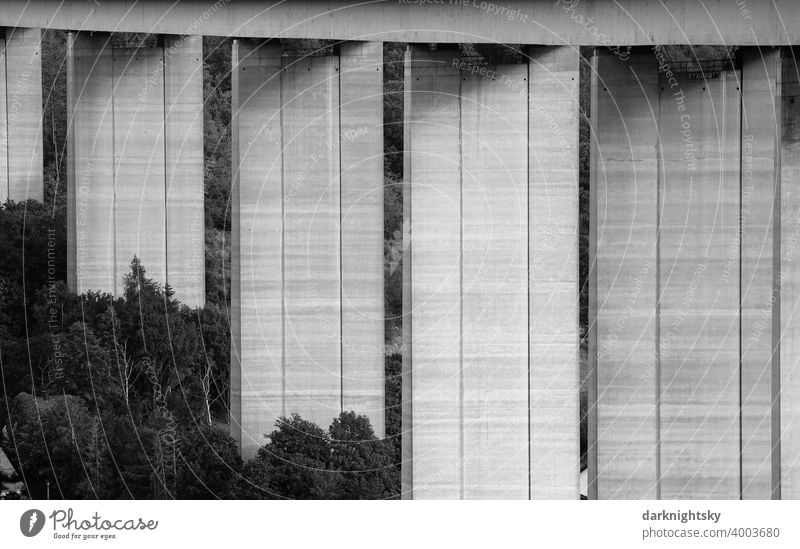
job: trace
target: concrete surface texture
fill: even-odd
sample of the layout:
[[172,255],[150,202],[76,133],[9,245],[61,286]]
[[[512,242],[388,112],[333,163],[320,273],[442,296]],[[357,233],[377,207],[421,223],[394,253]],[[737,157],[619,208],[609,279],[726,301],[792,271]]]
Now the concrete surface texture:
[[166,38],[168,47],[112,47],[108,35],[70,34],[68,57],[69,170],[68,175],[68,283],[74,291],[100,290],[120,295],[134,254],[141,260],[151,278],[174,289],[176,299],[190,306],[203,305],[205,292],[202,270],[204,259],[202,120],[202,37],[183,37],[178,45]]
[[392,41],[425,43],[462,42],[563,45],[616,45],[685,44],[787,45],[800,42],[800,15],[793,0],[756,0],[721,2],[698,2],[694,0],[641,0],[622,2],[611,0],[512,0],[496,1],[474,0],[404,0],[361,3],[350,0],[291,0],[266,4],[260,0],[183,0],[179,3],[69,0],[4,0],[0,26],[48,27],[72,30],[192,34],[249,37]]
[[204,201],[197,198],[204,196],[203,91],[203,53],[201,36],[164,36],[164,103],[166,191],[166,252],[167,279],[176,291],[176,297],[183,302],[193,306],[205,304],[205,238]]
[[782,92],[781,103],[783,111],[780,139],[780,195],[779,222],[776,226],[780,232],[774,237],[780,241],[779,273],[777,277],[779,282],[778,323],[776,329],[780,332],[779,353],[779,372],[773,379],[773,383],[780,382],[779,392],[773,388],[774,413],[773,420],[773,432],[780,433],[777,450],[780,466],[780,497],[787,499],[800,499],[800,402],[800,321],[800,250],[800,189],[796,183],[800,178],[800,128],[797,122],[800,118],[800,79],[795,56],[785,54],[781,67]]
[[651,56],[634,54],[626,64],[611,55],[598,55],[593,58],[592,118],[594,133],[592,159],[593,215],[596,219],[592,238],[596,245],[596,260],[592,264],[596,288],[596,318],[589,341],[597,346],[589,356],[596,355],[596,396],[589,403],[590,417],[596,417],[596,438],[589,441],[589,456],[596,455],[596,481],[590,478],[589,485],[600,498],[656,498],[656,363],[656,287],[657,165],[656,154],[658,139],[656,123],[659,89],[657,72],[653,71]]
[[382,47],[380,43],[341,44],[339,55],[298,57],[282,56],[280,45],[239,40],[234,47],[233,100],[234,170],[234,222],[232,246],[233,305],[232,432],[246,457],[252,456],[280,417],[296,413],[326,429],[341,410],[367,414],[378,437],[384,434],[383,341],[383,204]]
[[[780,204],[777,183],[779,178],[777,159],[782,120],[778,86],[781,69],[781,52],[777,49],[742,49],[741,176],[741,341],[741,396],[742,498],[747,499],[766,499],[777,495],[778,479],[772,475],[773,456],[779,456],[779,450],[773,447],[773,421],[781,419],[777,401],[773,404],[773,385],[777,396],[780,372],[773,368],[773,347],[780,339],[773,296],[778,297],[780,257],[779,241],[775,239],[776,204]],[[780,364],[776,353],[774,365]]]
[[0,204],[8,199],[19,202],[29,199],[43,201],[42,101],[41,48],[41,30],[37,28],[11,28],[0,32]]
[[436,52],[411,46],[406,58],[406,175],[410,197],[410,281],[411,348],[403,367],[412,392],[404,395],[404,405],[413,404],[403,431],[412,441],[404,450],[404,495],[415,498],[481,499],[578,498],[578,480],[577,193],[577,54],[567,48],[543,48],[532,51],[530,63],[490,65],[476,71],[464,66],[458,50],[440,47]]
[[530,49],[528,119],[529,123],[528,184],[529,234],[528,238],[530,390],[529,422],[531,493],[532,499],[556,499],[577,497],[579,461],[579,433],[573,418],[579,417],[578,342],[578,299],[579,284],[577,227],[578,223],[578,89],[577,54],[569,48],[542,48]]
[[741,70],[707,69],[705,73],[679,71],[659,52],[641,51],[625,62],[612,55],[596,55],[593,100],[595,216],[594,319],[597,341],[594,409],[598,420],[588,443],[596,448],[590,467],[590,483],[597,498],[674,498],[766,499],[779,495],[778,475],[787,466],[775,457],[784,434],[774,428],[777,421],[785,428],[793,423],[786,412],[775,418],[777,386],[775,355],[777,265],[773,231],[785,230],[776,216],[779,117],[779,50],[746,48],[739,52]]
[[[739,239],[740,74],[721,71],[718,77],[706,81],[680,74],[676,91],[685,94],[685,112],[678,109],[663,77],[658,127],[661,147],[659,242],[660,339],[659,348],[660,392],[660,485],[662,498],[736,498],[739,494],[739,281]],[[696,146],[695,160],[685,157],[692,144]],[[687,123],[693,140],[687,144]]]

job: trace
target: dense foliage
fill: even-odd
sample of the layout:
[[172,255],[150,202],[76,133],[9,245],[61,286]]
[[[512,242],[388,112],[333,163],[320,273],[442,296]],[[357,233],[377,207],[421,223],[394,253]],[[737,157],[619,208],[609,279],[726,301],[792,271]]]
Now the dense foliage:
[[[6,284],[0,350],[0,371],[4,388],[2,448],[18,471],[32,497],[76,498],[139,498],[274,497],[391,498],[399,493],[395,438],[376,440],[368,418],[348,412],[336,419],[327,433],[298,416],[281,420],[256,459],[244,465],[227,428],[229,334],[218,306],[210,302],[205,308],[191,309],[174,300],[171,290],[148,278],[144,267],[134,258],[120,298],[94,292],[79,296],[68,291],[63,281],[47,282],[28,300],[21,288]],[[0,211],[0,222],[17,214],[18,206],[10,205]],[[22,265],[17,249],[9,249],[9,257],[20,260],[3,265]],[[7,303],[22,311],[23,323],[14,320],[20,312],[6,308]],[[30,246],[28,250],[35,259],[42,251]]]

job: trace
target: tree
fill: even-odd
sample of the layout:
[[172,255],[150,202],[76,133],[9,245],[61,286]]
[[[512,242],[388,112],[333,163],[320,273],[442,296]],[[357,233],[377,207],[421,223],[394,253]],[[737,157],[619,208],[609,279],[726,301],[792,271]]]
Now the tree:
[[203,349],[200,332],[196,322],[186,320],[191,317],[189,310],[176,301],[170,288],[162,288],[160,284],[147,277],[145,269],[138,258],[134,257],[131,263],[131,270],[124,280],[124,299],[117,308],[121,331],[130,357],[140,366],[142,373],[137,382],[137,390],[140,395],[147,395],[151,412],[161,404],[161,400],[165,401],[173,411],[189,417],[202,413],[202,406],[195,381],[192,377],[197,364],[203,362]]
[[205,170],[204,187],[205,191],[206,255],[206,294],[208,302],[224,306],[230,302],[231,153],[231,38],[203,37],[204,57],[204,156]]
[[41,58],[43,105],[42,129],[43,143],[43,158],[45,187],[44,191],[45,203],[65,212],[66,202],[66,134],[67,126],[66,75],[67,71],[66,54],[66,32],[52,29],[44,29],[42,33],[41,46]]
[[153,442],[157,436],[157,430],[138,421],[134,412],[129,415],[104,414],[102,423],[108,450],[106,458],[110,463],[108,473],[104,478],[103,495],[104,499],[138,499],[153,498],[154,455]]
[[50,496],[71,499],[97,497],[97,486],[92,482],[99,472],[93,468],[98,464],[99,446],[96,438],[97,422],[96,416],[92,416],[79,398],[68,395],[61,396],[44,401],[39,401],[27,393],[21,393],[14,398],[6,427],[8,435],[3,442],[3,449],[25,481],[30,495],[35,498],[45,498],[48,480],[51,485]]
[[260,448],[256,458],[266,462],[270,473],[266,489],[280,497],[294,499],[328,499],[334,497],[336,485],[335,474],[329,470],[331,452],[329,435],[314,423],[303,419],[297,413],[288,418],[279,418],[276,424],[278,428],[268,435],[269,442]]
[[395,466],[395,472],[396,478],[394,482],[397,487],[397,491],[399,495],[400,487],[401,442],[402,426],[402,354],[393,354],[385,358],[385,427],[386,441],[393,447],[392,460]]
[[329,430],[331,445],[331,466],[337,473],[336,499],[386,499],[397,495],[399,491],[395,483],[391,444],[376,438],[368,417],[350,411],[341,413],[333,422]]
[[233,495],[236,499],[249,500],[259,500],[280,499],[277,494],[272,491],[270,485],[271,470],[269,461],[256,458],[247,461],[243,464],[241,476],[236,481]]
[[259,449],[256,458],[245,463],[235,492],[237,497],[259,499],[285,498],[296,499],[381,499],[399,496],[399,476],[392,458],[393,450],[391,443],[376,439],[368,417],[344,411],[331,425],[328,432],[295,414],[288,418],[281,418],[276,424],[277,429],[267,436],[268,442]]
[[209,303],[202,309],[197,311],[196,320],[200,327],[203,359],[199,365],[199,370],[196,375],[200,376],[202,381],[203,398],[209,425],[213,417],[226,418],[229,398],[230,378],[230,328],[227,313],[218,305],[214,303]]
[[65,280],[66,273],[66,215],[60,210],[50,210],[37,201],[29,200],[21,202],[7,202],[0,207],[0,288],[0,295],[3,299],[0,317],[7,331],[12,335],[18,336],[24,334],[26,304],[33,301],[36,293],[50,281]]
[[398,43],[384,43],[384,96],[383,100],[384,116],[384,144],[386,175],[394,181],[401,181],[403,177],[403,133],[404,99],[403,95],[404,83],[404,57],[405,45]]
[[66,332],[58,335],[60,352],[52,354],[48,362],[46,387],[48,391],[57,394],[64,393],[80,397],[91,410],[104,410],[108,404],[116,383],[112,383],[109,354],[102,346],[91,327],[82,322],[74,322]]
[[216,427],[194,426],[195,427],[182,429],[178,443],[179,451],[177,497],[184,499],[199,499],[212,498],[227,499],[232,497],[235,481],[241,475],[242,463],[236,443],[226,431]]

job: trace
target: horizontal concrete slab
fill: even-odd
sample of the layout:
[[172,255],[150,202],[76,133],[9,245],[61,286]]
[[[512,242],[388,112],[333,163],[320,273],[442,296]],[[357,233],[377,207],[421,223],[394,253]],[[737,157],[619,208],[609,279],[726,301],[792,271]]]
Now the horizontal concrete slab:
[[18,26],[80,30],[235,36],[419,42],[487,42],[558,45],[633,45],[656,44],[760,45],[795,44],[800,41],[800,13],[793,0],[750,0],[746,2],[698,2],[694,0],[651,0],[620,2],[609,0],[509,0],[502,2],[485,0],[389,0],[361,3],[344,0],[294,0],[266,3],[256,0],[184,0],[177,2],[106,0],[99,2],[50,0],[34,2],[27,0],[5,0],[0,16],[0,26]]

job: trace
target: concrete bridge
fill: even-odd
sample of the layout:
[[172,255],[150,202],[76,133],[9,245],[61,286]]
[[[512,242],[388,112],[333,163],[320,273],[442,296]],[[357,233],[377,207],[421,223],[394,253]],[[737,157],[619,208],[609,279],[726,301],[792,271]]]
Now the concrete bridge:
[[[403,485],[405,498],[578,498],[579,466],[578,199],[579,45],[596,46],[592,59],[589,389],[589,489],[591,498],[800,498],[800,377],[794,370],[800,355],[800,324],[793,321],[800,294],[800,270],[794,257],[800,228],[797,65],[792,46],[800,42],[800,14],[789,0],[766,2],[457,1],[348,3],[342,0],[296,1],[72,2],[5,0],[0,14],[4,28],[0,103],[2,199],[42,198],[39,28],[68,29],[69,192],[69,284],[73,289],[118,292],[130,257],[135,254],[188,305],[203,304],[202,35],[234,35],[232,109],[233,155],[231,429],[246,457],[251,457],[278,416],[296,412],[324,426],[343,409],[365,413],[383,435],[383,137],[381,41],[409,42],[405,63],[405,202],[403,422]],[[463,42],[512,44],[524,55],[477,65],[452,46]],[[333,39],[340,42],[331,54],[295,58],[281,49],[281,38]],[[664,47],[685,44],[734,47],[713,58],[677,60]],[[114,41],[117,31],[157,34],[144,48]]]

